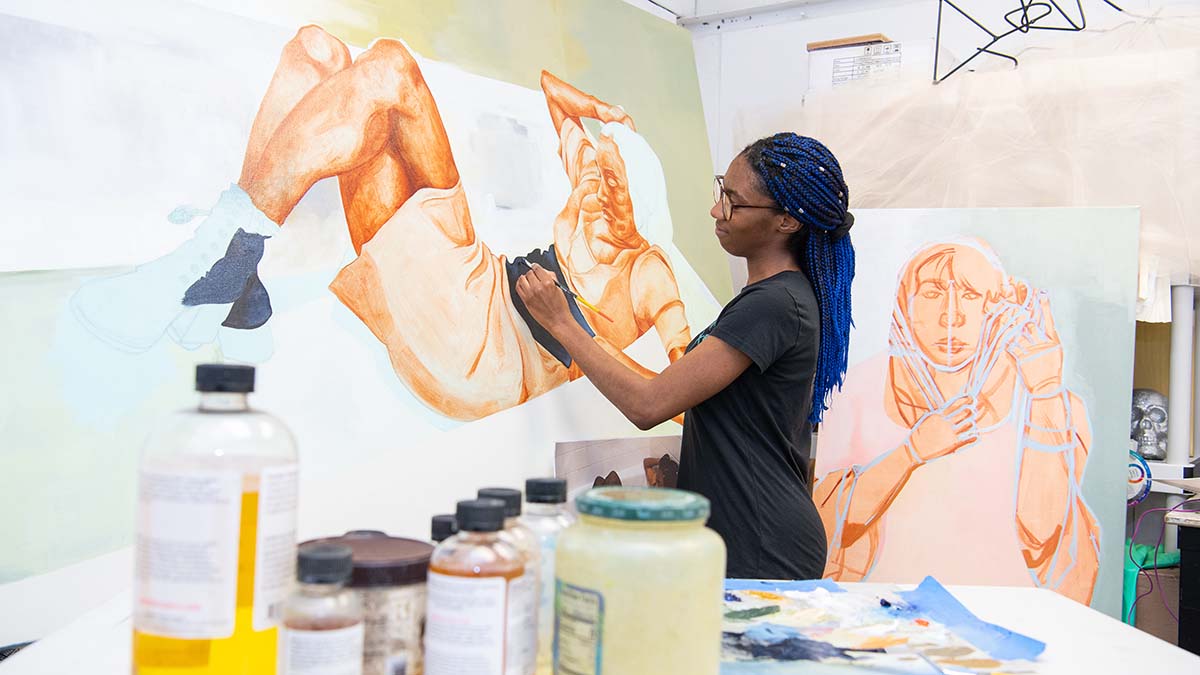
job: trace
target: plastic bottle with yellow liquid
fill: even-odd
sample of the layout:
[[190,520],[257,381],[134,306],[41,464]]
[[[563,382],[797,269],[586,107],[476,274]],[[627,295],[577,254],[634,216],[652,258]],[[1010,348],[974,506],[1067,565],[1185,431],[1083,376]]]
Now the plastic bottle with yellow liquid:
[[205,364],[196,368],[197,407],[177,412],[153,432],[143,452],[139,468],[133,625],[133,672],[137,675],[260,675],[276,673],[279,611],[294,582],[296,557],[297,455],[292,435],[278,419],[249,407],[247,395],[255,389],[253,367]]

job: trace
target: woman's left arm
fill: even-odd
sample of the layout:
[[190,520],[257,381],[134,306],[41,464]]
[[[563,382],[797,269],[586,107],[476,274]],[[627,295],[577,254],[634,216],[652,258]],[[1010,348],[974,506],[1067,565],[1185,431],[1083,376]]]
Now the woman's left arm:
[[518,279],[516,289],[535,320],[545,328],[564,346],[581,369],[603,395],[640,429],[646,430],[674,417],[709,398],[727,386],[751,365],[751,358],[718,338],[711,336],[653,378],[646,378],[613,357],[578,325],[570,314],[565,296],[555,283],[555,276],[540,266]]

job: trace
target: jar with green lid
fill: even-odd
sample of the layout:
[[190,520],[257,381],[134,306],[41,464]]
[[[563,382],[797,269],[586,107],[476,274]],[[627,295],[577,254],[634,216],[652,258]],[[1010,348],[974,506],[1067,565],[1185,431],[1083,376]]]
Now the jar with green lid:
[[556,551],[556,585],[555,672],[594,675],[717,675],[720,661],[725,548],[720,536],[704,526],[711,507],[704,497],[687,491],[656,488],[603,487],[589,490],[575,500],[581,520],[561,533]]

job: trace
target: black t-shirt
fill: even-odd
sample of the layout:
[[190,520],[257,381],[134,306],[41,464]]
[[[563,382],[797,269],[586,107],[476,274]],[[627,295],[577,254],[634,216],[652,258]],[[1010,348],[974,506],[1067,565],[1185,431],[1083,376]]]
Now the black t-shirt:
[[715,322],[693,340],[689,351],[707,337],[716,337],[747,355],[754,362],[727,387],[687,412],[684,423],[678,486],[705,495],[713,505],[708,525],[723,537],[727,547],[727,576],[733,578],[800,579],[822,577],[826,556],[825,532],[810,495],[807,469],[812,429],[808,422],[819,342],[819,307],[809,281],[802,272],[788,270],[748,286],[723,309]]

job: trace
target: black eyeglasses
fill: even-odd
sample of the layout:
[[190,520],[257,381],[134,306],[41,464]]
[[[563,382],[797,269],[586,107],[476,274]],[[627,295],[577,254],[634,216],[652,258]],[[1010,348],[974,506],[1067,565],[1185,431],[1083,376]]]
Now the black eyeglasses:
[[728,192],[724,187],[724,175],[716,175],[714,179],[713,189],[714,203],[719,203],[721,206],[722,218],[727,221],[731,219],[736,208],[747,208],[768,209],[776,211],[784,212],[784,209],[776,205],[767,205],[737,204],[733,202],[732,198]]

